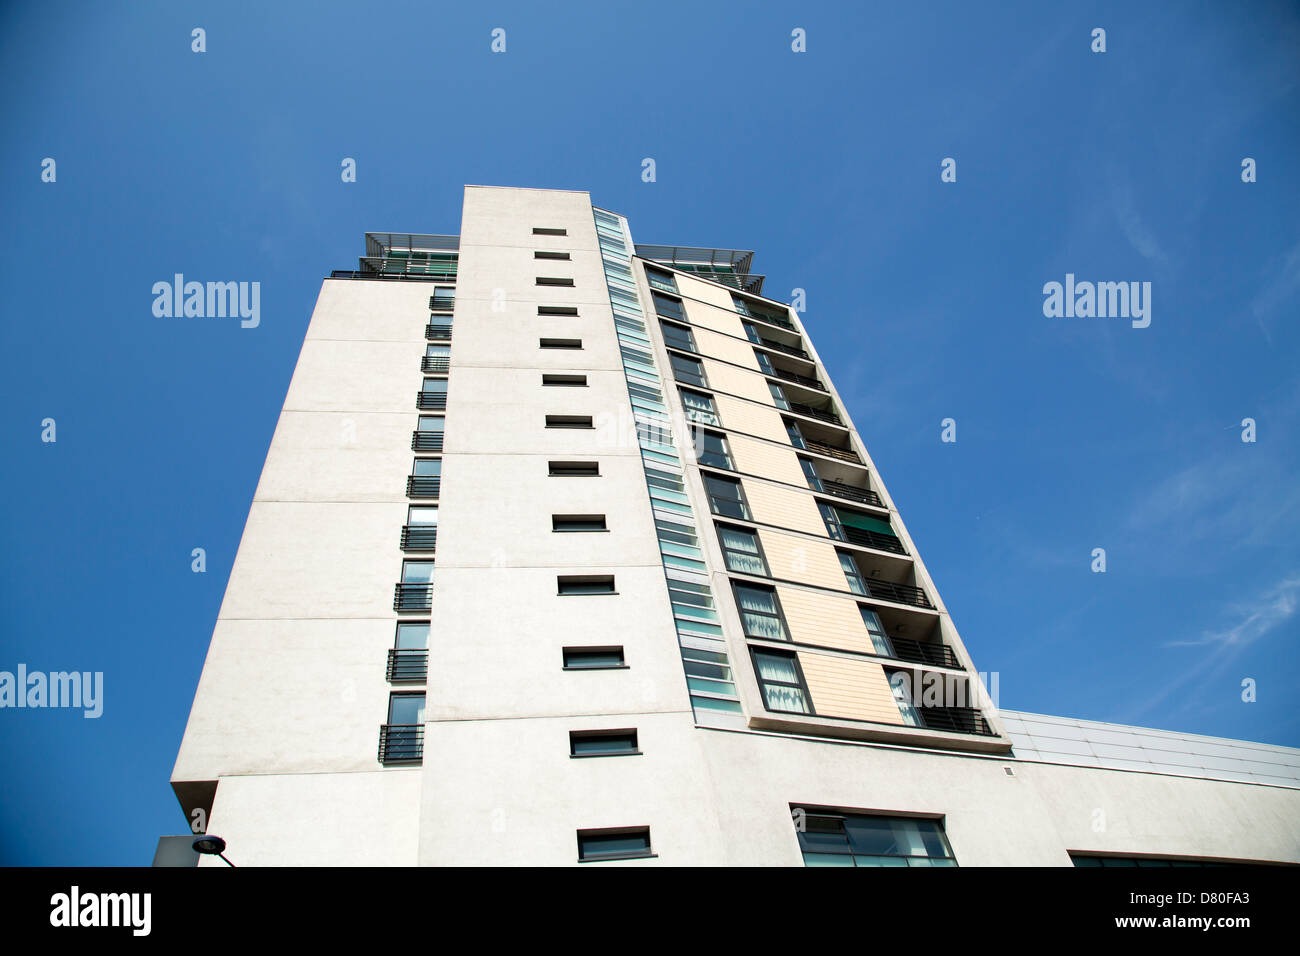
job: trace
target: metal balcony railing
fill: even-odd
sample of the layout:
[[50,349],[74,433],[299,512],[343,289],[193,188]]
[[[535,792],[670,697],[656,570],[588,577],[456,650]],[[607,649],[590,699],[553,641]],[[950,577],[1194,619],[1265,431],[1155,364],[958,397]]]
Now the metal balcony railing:
[[447,373],[449,370],[449,356],[425,356],[422,358],[421,368],[423,372],[430,373]]
[[440,493],[440,476],[426,476],[410,475],[407,482],[406,493],[408,497],[421,498],[438,498]]
[[422,759],[424,724],[409,725],[381,724],[378,754],[379,762],[383,764],[402,763],[419,763]]
[[395,586],[394,603],[394,611],[401,612],[428,611],[431,607],[432,585],[428,583],[400,583]]
[[443,432],[426,432],[416,431],[413,432],[411,449],[417,451],[443,451]]
[[828,422],[837,425],[842,425],[842,421],[835,412],[814,408],[805,404],[794,402],[788,402],[790,411],[798,414]]
[[402,527],[401,538],[401,549],[409,551],[431,551],[436,550],[437,525],[406,525]]
[[878,494],[873,491],[852,486],[836,481],[819,479],[824,492],[834,496],[883,508],[883,504]]
[[798,374],[782,368],[774,367],[773,373],[776,377],[802,385],[806,387],[821,391],[827,391],[819,380]]
[[447,299],[435,295],[430,297],[429,304],[429,310],[435,312],[452,312],[454,309],[454,297]]
[[898,637],[890,637],[889,640],[893,647],[897,659],[915,663],[956,668],[961,667],[952,649],[941,642],[924,642]]
[[434,341],[451,341],[453,325],[449,324],[434,323],[430,323],[426,325],[425,335],[427,340]]
[[806,359],[810,359],[808,353],[800,347],[787,345],[777,341],[766,338],[760,336],[759,342],[762,346],[791,355]]
[[431,392],[419,391],[417,394],[417,407],[422,410],[444,410],[447,406],[447,397],[446,392]]
[[923,608],[933,608],[932,604],[922,589],[913,586],[868,578],[864,578],[863,582],[869,593],[870,597]]
[[979,735],[994,735],[982,713],[977,708],[961,707],[923,707],[918,709],[922,720],[927,729]]
[[825,443],[813,440],[805,439],[804,443],[806,450],[842,460],[861,464],[861,460],[855,451],[835,447]]
[[391,683],[408,682],[422,682],[428,678],[428,649],[408,649],[390,648],[388,652],[386,679]]
[[883,551],[899,554],[908,554],[899,539],[893,535],[853,527],[846,525],[839,525],[838,534],[831,535],[846,542]]

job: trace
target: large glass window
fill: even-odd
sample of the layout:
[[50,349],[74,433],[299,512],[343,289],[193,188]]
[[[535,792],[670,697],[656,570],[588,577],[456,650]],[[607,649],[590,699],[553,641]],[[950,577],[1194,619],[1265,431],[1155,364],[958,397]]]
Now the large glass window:
[[441,435],[443,432],[445,420],[443,416],[420,416],[418,422],[418,431],[423,435]]
[[691,331],[687,327],[665,322],[660,322],[665,342],[668,347],[680,349],[686,351],[697,352]]
[[799,457],[800,466],[811,489],[820,492],[824,491],[824,487],[813,463],[810,459]]
[[430,630],[430,624],[426,623],[398,623],[395,641],[395,647],[404,650],[420,650],[427,649]]
[[425,694],[394,694],[390,696],[390,703],[388,723],[394,725],[416,725],[424,723],[425,715]]
[[685,389],[679,389],[687,418],[694,421],[717,426],[721,425],[712,397],[706,394],[692,391]]
[[728,470],[734,470],[726,439],[723,435],[697,428],[693,430],[694,447],[696,451],[697,461],[701,465]]
[[769,382],[769,390],[775,405],[779,408],[785,410],[790,410],[790,404],[781,386],[773,382]]
[[802,674],[795,655],[774,651],[753,649],[752,654],[756,672],[764,697],[766,707],[769,711],[792,713],[813,713],[804,688]]
[[806,444],[797,424],[793,421],[788,419],[784,419],[784,424],[792,445],[797,448],[806,449]]
[[734,582],[733,587],[746,636],[769,640],[789,640],[775,590],[771,588]]
[[673,369],[675,379],[680,382],[701,387],[707,387],[702,365],[700,361],[675,353],[670,353],[670,362]]
[[906,724],[910,726],[924,726],[912,698],[910,685],[911,679],[910,673],[906,671],[887,672],[888,680],[901,716]]
[[801,821],[798,837],[805,864],[809,866],[846,866],[951,867],[957,865],[945,835],[942,821],[827,811],[804,810],[794,814],[795,821]]
[[434,561],[404,561],[402,567],[402,584],[427,584],[432,583],[434,574]]
[[647,279],[652,289],[660,290],[676,294],[679,289],[677,289],[674,276],[670,273],[647,267],[646,270]]
[[658,292],[651,292],[657,314],[663,317],[683,322],[685,321],[684,311],[680,300],[663,295]]
[[719,538],[727,568],[734,572],[764,576],[769,573],[763,556],[757,534],[751,530],[718,524]]
[[440,477],[442,460],[439,458],[432,458],[430,459],[415,459],[413,465],[413,470],[412,474],[417,477]]
[[895,656],[894,650],[883,625],[876,611],[868,607],[859,605],[861,617],[871,639],[876,653],[883,656],[891,657]]
[[713,513],[728,517],[750,520],[750,514],[742,493],[740,482],[736,480],[705,474],[703,478]]
[[430,301],[430,307],[431,311],[452,311],[454,306],[455,292],[455,287],[448,287],[436,286]]
[[436,526],[438,522],[438,508],[434,506],[410,506],[408,510],[408,517],[407,524],[414,526]]
[[850,590],[859,595],[869,596],[870,593],[855,561],[851,555],[842,551],[837,551],[838,558],[845,575]]
[[755,349],[754,354],[760,371],[767,375],[775,375],[775,370],[769,357],[765,352]]

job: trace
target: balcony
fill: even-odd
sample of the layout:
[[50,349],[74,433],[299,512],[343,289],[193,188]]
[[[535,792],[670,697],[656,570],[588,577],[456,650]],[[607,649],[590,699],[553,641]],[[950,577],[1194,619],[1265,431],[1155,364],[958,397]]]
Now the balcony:
[[994,735],[981,711],[975,708],[965,707],[919,707],[918,711],[926,728],[932,730],[988,736]]
[[451,313],[454,309],[454,295],[450,296],[436,294],[430,297],[429,304],[429,310],[434,312]]
[[907,552],[899,539],[893,535],[845,525],[839,525],[838,533],[831,536],[848,543],[906,556]]
[[845,461],[861,464],[861,458],[853,450],[839,448],[823,442],[805,438],[804,447],[808,451]]
[[402,527],[401,538],[401,548],[406,551],[431,551],[436,550],[437,525],[406,525]]
[[450,341],[452,336],[452,324],[428,323],[425,330],[426,339],[430,341]]
[[409,475],[406,487],[406,493],[408,497],[417,498],[438,498],[440,493],[440,476],[429,476]]
[[414,431],[412,437],[411,449],[415,451],[443,451],[443,432],[428,432]]
[[427,373],[438,373],[445,374],[449,372],[449,356],[431,356],[427,355],[422,358],[421,371]]
[[802,375],[778,366],[773,366],[773,372],[774,376],[783,380],[792,382],[820,391],[826,391],[825,387],[817,379]]
[[788,345],[775,340],[760,336],[757,343],[764,347],[782,352],[786,354],[794,356],[811,361],[809,354],[804,350],[797,346]]
[[422,759],[424,724],[407,725],[385,724],[380,727],[380,736],[378,752],[378,759],[381,764],[410,763],[419,763]]
[[427,679],[428,665],[428,649],[390,648],[388,652],[386,679],[391,683],[414,682],[422,682]]
[[841,498],[866,504],[879,508],[884,508],[882,501],[877,493],[871,490],[855,487],[838,481],[819,479],[822,492]]
[[819,409],[799,402],[788,401],[789,409],[793,413],[821,420],[842,427],[842,421],[834,411]]
[[961,666],[950,646],[937,642],[919,641],[898,637],[890,637],[890,643],[894,650],[896,659],[913,663],[961,669]]
[[419,391],[417,394],[417,407],[422,410],[445,410],[447,406],[447,395],[445,391],[433,392]]
[[432,583],[400,583],[395,586],[394,605],[394,612],[408,612],[427,611],[431,610]]
[[863,577],[862,582],[868,593],[869,597],[922,608],[933,609],[933,605],[928,598],[923,590],[912,585],[897,583],[870,577]]

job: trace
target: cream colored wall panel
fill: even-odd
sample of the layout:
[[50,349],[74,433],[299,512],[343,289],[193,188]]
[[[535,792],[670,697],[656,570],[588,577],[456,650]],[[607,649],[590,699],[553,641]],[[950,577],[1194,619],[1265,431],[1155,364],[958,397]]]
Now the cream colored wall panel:
[[[678,273],[675,277],[678,288],[682,295],[710,303],[734,314],[733,303],[730,290],[717,284],[686,276]],[[736,327],[739,331],[739,320],[737,316]]]
[[749,502],[755,522],[826,536],[826,527],[813,498],[796,490],[752,480],[744,481],[744,492]]
[[693,334],[698,350],[702,355],[723,360],[755,371],[759,370],[753,347],[747,340],[734,338],[705,329],[695,328]]
[[777,592],[793,641],[863,653],[873,653],[874,649],[855,602],[825,594],[788,587],[778,587]]
[[830,544],[760,528],[759,535],[771,575],[775,578],[842,590],[847,590],[847,582],[834,550]]
[[799,651],[798,657],[818,716],[869,721],[901,725],[903,722],[882,667],[874,662]]
[[715,402],[723,426],[729,430],[738,431],[779,442],[789,444],[789,439],[779,413],[772,405],[758,405],[723,395],[716,395]]
[[742,397],[760,403],[771,404],[771,396],[766,379],[757,372],[748,372],[739,368],[705,358],[703,362],[707,381],[710,388]]
[[740,472],[760,476],[795,486],[807,485],[793,448],[789,446],[784,447],[737,435],[730,435],[728,439],[736,466]]

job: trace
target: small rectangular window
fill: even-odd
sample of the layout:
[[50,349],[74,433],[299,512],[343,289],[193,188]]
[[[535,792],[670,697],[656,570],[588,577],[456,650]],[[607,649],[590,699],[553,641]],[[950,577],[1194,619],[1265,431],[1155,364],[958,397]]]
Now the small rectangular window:
[[768,576],[768,570],[756,532],[748,529],[718,524],[717,528],[726,566],[729,570],[740,573],[761,576]]
[[568,231],[564,228],[542,227],[533,227],[532,234],[537,235],[560,236],[566,236]]
[[686,319],[681,301],[661,294],[657,292],[652,292],[652,297],[657,314],[663,317],[684,322]]
[[675,379],[686,384],[701,387],[708,387],[704,374],[702,363],[698,360],[674,353],[669,353],[670,361]]
[[742,520],[752,520],[739,481],[709,474],[702,474],[712,513],[727,517],[738,518]]
[[569,252],[541,251],[535,251],[534,256],[535,259],[557,260],[570,260],[571,256]]
[[660,322],[666,346],[695,353],[697,349],[691,331],[687,327],[668,322]]
[[692,428],[693,450],[698,464],[705,466],[728,470],[735,470],[725,436],[699,428]]
[[570,731],[570,755],[574,757],[583,757],[629,755],[639,754],[637,730],[633,729],[619,730]]
[[660,290],[676,294],[678,291],[675,281],[675,277],[670,273],[649,267],[645,268],[648,284],[654,289]]
[[545,386],[566,387],[584,387],[588,384],[586,375],[582,374],[543,374],[541,383]]
[[577,830],[577,837],[579,861],[584,862],[640,858],[654,856],[651,850],[649,827],[635,827],[592,830]]
[[623,646],[602,646],[578,647],[563,647],[563,669],[570,670],[627,669]]
[[789,640],[775,589],[733,581],[733,588],[739,609],[744,631],[747,637],[777,641]]
[[604,531],[608,530],[605,515],[588,514],[588,515],[552,515],[553,531],[558,532],[583,532]]
[[455,295],[455,287],[435,287],[434,293],[430,298],[429,307],[430,311],[441,312],[448,312],[453,311]]
[[566,277],[546,277],[538,276],[535,280],[537,286],[574,287],[574,279]]
[[595,477],[600,475],[598,462],[578,461],[549,461],[548,466],[548,475],[553,476],[578,477]]
[[545,421],[546,428],[593,429],[592,416],[555,415],[547,415]]
[[796,655],[777,651],[752,649],[752,656],[757,676],[767,709],[774,712],[797,713],[809,714],[813,713],[806,690],[801,669]]
[[892,867],[956,867],[957,863],[946,837],[942,820],[911,818],[868,814],[857,811],[792,806],[792,812],[799,811],[796,818],[804,822],[796,834],[806,866]]
[[559,595],[582,595],[615,594],[615,579],[613,575],[559,575],[557,579],[557,587]]
[[537,314],[543,316],[577,316],[579,313],[578,308],[574,306],[552,306],[538,305]]
[[539,347],[543,349],[565,349],[578,350],[582,349],[582,339],[558,338],[541,338],[539,341]]

